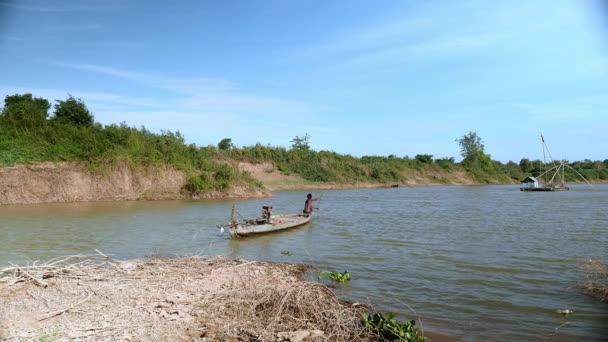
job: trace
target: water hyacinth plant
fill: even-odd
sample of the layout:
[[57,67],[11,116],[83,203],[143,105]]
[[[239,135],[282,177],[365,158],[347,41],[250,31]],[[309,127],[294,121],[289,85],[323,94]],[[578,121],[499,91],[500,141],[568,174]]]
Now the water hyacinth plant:
[[394,313],[388,312],[385,316],[380,313],[371,314],[365,312],[362,316],[364,324],[370,329],[378,334],[381,339],[392,341],[417,342],[425,342],[426,338],[420,335],[417,328],[415,326],[415,321],[413,320],[403,323],[398,322],[394,317]]
[[341,273],[342,272],[330,271],[325,271],[320,273],[320,276],[326,276],[330,279],[338,283],[344,283],[351,280],[351,278],[349,272],[345,271]]

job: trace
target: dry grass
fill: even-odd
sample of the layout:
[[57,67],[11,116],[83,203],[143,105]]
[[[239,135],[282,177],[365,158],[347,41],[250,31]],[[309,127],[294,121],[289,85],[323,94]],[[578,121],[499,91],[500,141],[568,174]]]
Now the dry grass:
[[583,263],[583,268],[586,272],[586,280],[582,286],[583,291],[588,294],[599,299],[604,303],[608,303],[608,264],[600,261],[589,260]]
[[0,270],[0,340],[16,341],[31,340],[67,341],[76,339],[87,341],[143,340],[164,341],[194,340],[207,341],[275,341],[286,340],[287,332],[299,331],[305,335],[312,331],[318,336],[309,340],[349,341],[377,339],[361,325],[360,315],[364,308],[339,301],[331,290],[321,284],[307,282],[304,273],[307,267],[300,265],[226,259],[221,257],[153,258],[126,262],[115,260],[100,253],[95,255],[69,256],[26,266],[11,265]]

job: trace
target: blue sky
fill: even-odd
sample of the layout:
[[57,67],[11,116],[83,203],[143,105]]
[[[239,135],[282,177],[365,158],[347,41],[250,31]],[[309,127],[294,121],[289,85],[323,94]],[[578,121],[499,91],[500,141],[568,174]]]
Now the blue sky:
[[0,1],[0,95],[29,92],[53,101],[71,94],[84,100],[101,124],[124,122],[154,130],[180,130],[190,142],[200,145],[214,144],[228,136],[238,145],[269,144],[288,147],[293,136],[312,135],[312,148],[356,155],[403,155],[429,154],[460,159],[457,138],[473,130],[483,138],[487,152],[500,161],[543,158],[538,133],[543,132],[554,157],[572,160],[608,158],[608,25],[601,1],[327,1],[78,1]]

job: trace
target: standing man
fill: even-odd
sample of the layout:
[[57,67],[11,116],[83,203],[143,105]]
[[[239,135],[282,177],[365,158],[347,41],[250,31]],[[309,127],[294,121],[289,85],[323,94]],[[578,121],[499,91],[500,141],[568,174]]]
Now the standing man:
[[320,208],[316,207],[316,208],[313,206],[313,202],[319,200],[319,198],[312,198],[312,194],[310,192],[308,195],[307,193],[307,198],[303,212],[306,215],[311,215],[314,209],[318,209],[317,210]]

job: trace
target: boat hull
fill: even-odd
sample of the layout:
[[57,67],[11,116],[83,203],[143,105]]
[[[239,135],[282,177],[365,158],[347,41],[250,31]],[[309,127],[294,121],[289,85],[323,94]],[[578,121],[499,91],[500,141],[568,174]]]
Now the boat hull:
[[539,187],[537,188],[520,188],[520,191],[544,192],[551,191],[549,192],[558,191],[566,191],[570,189],[567,187]]
[[302,226],[310,221],[312,217],[311,215],[295,214],[287,214],[283,215],[279,215],[273,216],[270,223],[255,224],[243,223],[239,223],[234,227],[229,229],[231,237],[238,237],[254,235],[268,233],[285,230]]

